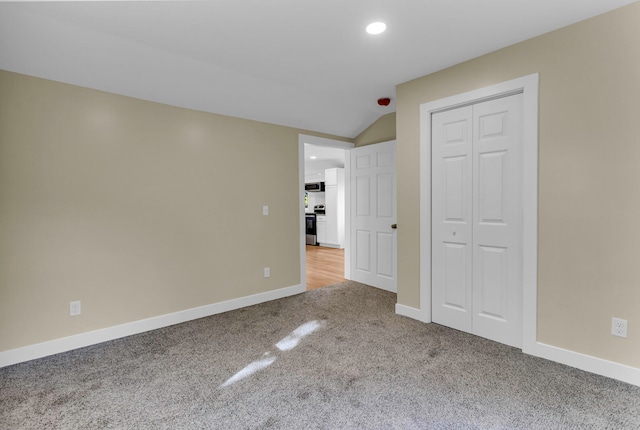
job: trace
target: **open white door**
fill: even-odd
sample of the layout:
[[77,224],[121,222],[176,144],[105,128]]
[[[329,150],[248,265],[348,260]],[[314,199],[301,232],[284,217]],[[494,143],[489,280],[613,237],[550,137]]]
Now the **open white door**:
[[397,237],[395,227],[396,221],[396,141],[391,141],[351,149],[351,162],[350,183],[351,193],[350,252],[351,276],[352,280],[393,292],[397,290]]

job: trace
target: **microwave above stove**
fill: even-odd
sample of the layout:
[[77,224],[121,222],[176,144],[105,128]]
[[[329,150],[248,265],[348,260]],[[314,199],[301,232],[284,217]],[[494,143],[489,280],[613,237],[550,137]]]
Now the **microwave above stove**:
[[305,186],[305,191],[310,192],[324,192],[325,190],[325,183],[323,182],[316,182],[314,183],[306,183]]

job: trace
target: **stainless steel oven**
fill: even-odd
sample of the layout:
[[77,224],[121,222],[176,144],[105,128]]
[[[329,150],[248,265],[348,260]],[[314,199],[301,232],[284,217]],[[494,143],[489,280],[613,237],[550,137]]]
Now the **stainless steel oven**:
[[317,241],[316,220],[316,214],[305,214],[306,224],[306,245],[318,245]]

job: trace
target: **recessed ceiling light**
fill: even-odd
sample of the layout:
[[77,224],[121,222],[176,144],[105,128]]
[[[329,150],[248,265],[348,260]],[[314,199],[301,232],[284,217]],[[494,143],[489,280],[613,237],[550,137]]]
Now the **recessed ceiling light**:
[[314,160],[318,158],[315,156],[310,156],[310,159]]
[[374,35],[380,34],[386,30],[386,24],[382,22],[374,22],[370,24],[366,27],[366,28],[367,33]]

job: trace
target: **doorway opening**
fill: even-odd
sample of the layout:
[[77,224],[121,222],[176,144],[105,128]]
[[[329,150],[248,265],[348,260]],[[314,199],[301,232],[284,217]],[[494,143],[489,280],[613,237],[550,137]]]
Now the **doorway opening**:
[[[349,189],[347,180],[350,176],[349,151],[355,145],[347,142],[299,134],[299,185],[301,214],[300,249],[301,284],[308,290],[314,289],[338,283],[350,278],[349,273],[349,238],[347,233],[349,228]],[[315,224],[310,228],[309,222]]]

